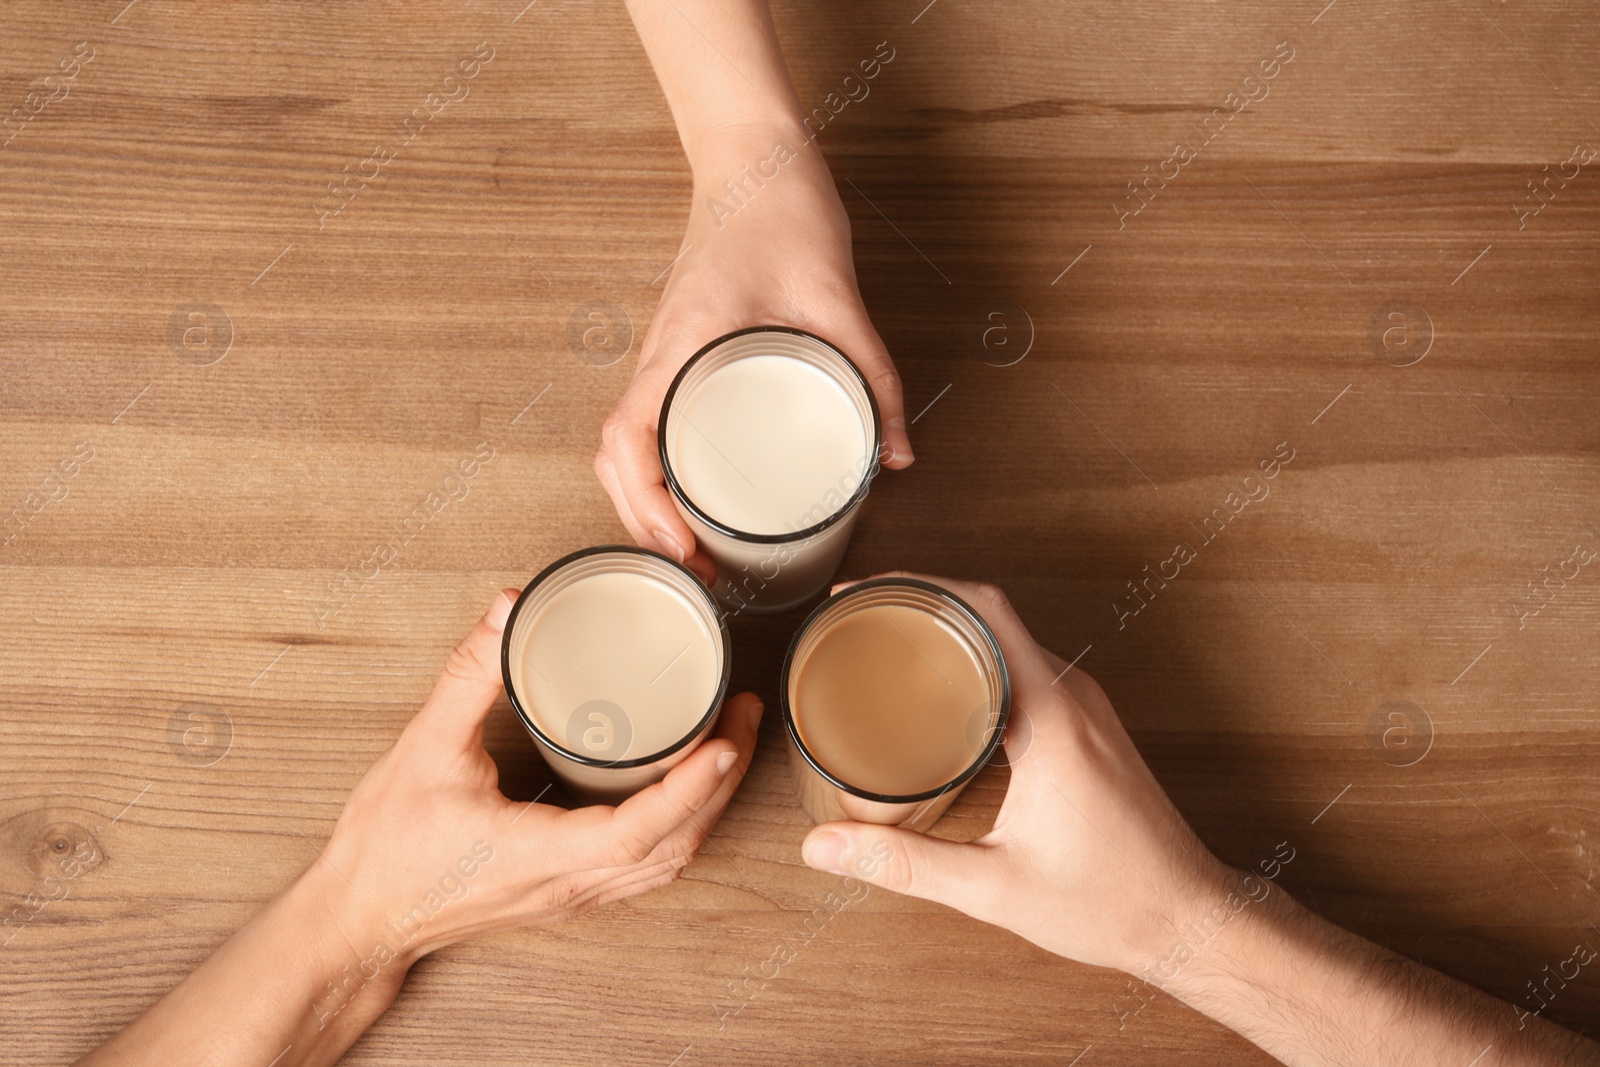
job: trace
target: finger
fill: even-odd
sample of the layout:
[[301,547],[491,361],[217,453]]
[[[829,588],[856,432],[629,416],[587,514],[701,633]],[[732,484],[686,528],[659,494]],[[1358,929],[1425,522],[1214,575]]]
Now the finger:
[[859,320],[853,317],[845,323],[838,339],[865,377],[876,401],[882,421],[884,448],[879,457],[883,466],[898,470],[909,466],[915,460],[908,434],[901,378],[879,334],[862,310]]
[[760,724],[764,711],[763,703],[757,694],[748,691],[739,693],[725,702],[719,721],[716,736],[729,741],[734,745],[738,754],[736,762],[729,775],[732,785],[736,786],[738,781],[747,770],[754,754]]
[[[695,537],[674,505],[666,488],[658,452],[657,423],[661,395],[644,384],[645,378],[636,378],[623,400],[605,423],[602,434],[606,450],[614,466],[617,482],[629,510],[646,535],[639,542],[684,563],[694,554]],[[651,398],[657,406],[645,411]]]
[[[971,606],[989,626],[1000,645],[1011,683],[1012,695],[1010,718],[1004,736],[1008,762],[1017,763],[1037,737],[1041,714],[1048,718],[1047,709],[1060,706],[1060,701],[1051,701],[1049,697],[1066,695],[1055,683],[1061,679],[1064,662],[1054,665],[1050,654],[1035,641],[1000,589],[990,584],[943,578],[905,571],[892,571],[873,576],[877,578],[908,578],[928,582],[951,592]],[[858,583],[853,581],[834,584],[832,591],[836,593]],[[1052,728],[1045,724],[1044,733],[1049,734]]]
[[669,884],[677,879],[687,865],[688,857],[679,856],[631,870],[627,874],[600,884],[590,894],[591,906],[598,908],[614,901],[640,895]]
[[503,631],[512,606],[521,591],[507,588],[498,595],[488,611],[452,651],[431,694],[408,729],[424,732],[432,742],[458,750],[481,745],[483,722],[503,688],[500,654]]
[[714,586],[717,581],[717,569],[715,561],[704,552],[697,549],[693,555],[683,562],[684,566],[690,570],[708,587]]
[[736,792],[752,761],[764,712],[762,701],[755,693],[743,692],[728,700],[721,713],[716,736],[732,743],[737,753],[735,761],[718,789],[690,818],[669,834],[657,848],[658,852],[674,845],[689,854],[697,853],[711,827],[716,823]]
[[544,925],[572,919],[612,900],[634,895],[675,879],[685,865],[683,858],[670,857],[625,868],[585,871],[558,881],[549,887],[558,902],[551,908],[536,893],[531,899],[531,906],[524,919]]
[[620,484],[613,461],[606,447],[603,443],[594,460],[594,470],[598,479],[610,497],[620,519],[636,543],[645,544],[651,537],[634,515]]
[[843,821],[822,824],[808,833],[801,850],[806,863],[816,869],[857,878],[892,891],[942,903],[971,914],[984,910],[993,862],[989,846],[945,841],[897,827]]
[[[737,755],[733,764],[712,796],[689,817],[665,835],[644,860],[615,866],[603,885],[609,886],[621,879],[632,880],[665,864],[686,865],[704,842],[707,832],[730,801],[752,760],[764,709],[760,697],[745,691],[726,702],[720,716],[716,736],[734,744]],[[613,808],[585,807],[561,814],[583,837],[603,836],[615,814]],[[614,857],[602,857],[600,862],[610,863]]]
[[757,743],[759,727],[764,710],[761,700],[754,693],[744,692],[730,699],[725,705],[719,722],[717,736],[733,743],[738,753],[735,763],[716,792],[678,832],[688,839],[683,843],[689,852],[697,852],[710,828],[716,823],[748,771]]
[[627,799],[615,809],[598,842],[603,851],[602,862],[609,866],[623,867],[644,862],[664,839],[695,816],[719,791],[738,760],[738,750],[726,739],[716,738],[707,742],[669,772],[665,778]]
[[[634,516],[617,476],[615,465],[603,444],[595,459],[594,470],[602,485],[610,496],[621,520],[636,544],[653,545],[656,541]],[[717,578],[716,563],[706,554],[698,549],[687,560],[683,561],[684,565],[709,587],[715,584]]]

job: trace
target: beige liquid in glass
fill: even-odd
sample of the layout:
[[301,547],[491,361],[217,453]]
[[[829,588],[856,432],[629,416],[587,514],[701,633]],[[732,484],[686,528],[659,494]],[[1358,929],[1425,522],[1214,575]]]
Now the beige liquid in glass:
[[846,391],[828,374],[805,361],[785,355],[756,355],[741,358],[715,370],[674,408],[668,445],[672,466],[687,496],[709,516],[733,530],[764,535],[791,533],[825,519],[850,499],[868,470],[871,450],[870,431]]
[[589,574],[558,591],[525,622],[519,618],[509,656],[513,684],[542,731],[570,750],[592,758],[615,761],[650,756],[680,741],[704,718],[721,682],[719,642],[701,614],[678,590],[646,574],[623,572]]
[[838,780],[866,792],[903,797],[937,789],[963,774],[979,757],[988,735],[972,728],[975,715],[990,705],[989,691],[980,663],[966,641],[938,616],[906,605],[883,605],[857,611],[838,620],[816,642],[792,676],[790,697],[795,727],[810,754]]

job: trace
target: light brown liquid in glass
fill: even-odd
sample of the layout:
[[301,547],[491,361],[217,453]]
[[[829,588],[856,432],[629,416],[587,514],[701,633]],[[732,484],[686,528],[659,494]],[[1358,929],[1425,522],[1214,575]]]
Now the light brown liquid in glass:
[[702,720],[717,691],[721,662],[716,635],[682,592],[645,573],[590,573],[559,591],[534,611],[519,618],[511,640],[511,680],[533,720],[550,738],[571,745],[571,727],[572,717],[593,703],[609,704],[608,717],[621,716],[627,724],[596,720],[598,729],[624,729],[625,747],[574,747],[581,755],[628,760],[661,751],[682,739]]
[[835,778],[858,789],[883,795],[906,796],[936,789],[961,775],[978,757],[989,736],[985,728],[990,705],[989,692],[980,663],[965,639],[933,613],[902,605],[873,606],[841,618],[819,638],[792,677],[790,695],[796,729],[805,747]]

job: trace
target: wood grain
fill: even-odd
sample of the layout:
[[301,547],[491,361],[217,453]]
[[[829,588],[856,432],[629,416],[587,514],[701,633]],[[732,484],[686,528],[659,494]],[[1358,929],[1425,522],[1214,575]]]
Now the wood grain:
[[[1511,1000],[1581,940],[1600,947],[1600,573],[1585,568],[1524,620],[1511,609],[1581,544],[1600,549],[1600,376],[1595,362],[1600,178],[1586,166],[1529,219],[1527,186],[1600,137],[1600,28],[1581,5],[1543,0],[1387,7],[1368,0],[1121,5],[900,0],[879,6],[778,4],[779,27],[802,100],[819,103],[883,40],[896,58],[821,134],[852,217],[862,289],[905,378],[918,464],[877,484],[845,565],[848,576],[901,567],[1000,582],[1043,642],[1102,681],[1173,799],[1221,857],[1250,865],[1287,840],[1297,852],[1281,884],[1328,918]],[[80,41],[94,50],[60,98],[1,132],[0,518],[0,904],[37,892],[48,858],[92,838],[103,858],[0,949],[1,1063],[68,1062],[149,1005],[314,857],[350,786],[418,706],[448,649],[493,595],[571,548],[625,537],[588,468],[600,423],[624,385],[681,234],[690,182],[663,101],[619,4],[185,4],[6,5],[0,109],[24,108]],[[349,1063],[1259,1063],[1259,1052],[1168,1000],[1119,1027],[1120,977],[1068,964],[947,910],[875,891],[807,938],[802,922],[834,886],[797,859],[805,824],[770,720],[750,780],[680,883],[553,931],[488,937],[427,959]],[[483,41],[495,57],[340,213],[320,226],[313,205]],[[330,585],[483,441],[496,458],[376,576],[332,612]],[[589,300],[623,308],[636,333],[629,359],[596,367],[568,342],[568,320]],[[795,618],[738,621],[736,683],[769,695]],[[513,796],[536,794],[545,772],[506,708],[487,735]],[[1425,711],[1432,745],[1414,765],[1373,739],[1374,713],[1398,700]],[[232,728],[224,756],[205,764],[171,741],[173,718],[198,704]],[[975,837],[998,808],[1007,772],[991,767],[962,796],[939,832]],[[1208,542],[1197,528],[1284,441],[1295,459]],[[1198,128],[1283,41],[1295,55],[1208,143]],[[1545,1011],[1573,1029],[1600,1030],[1600,975],[1586,970]],[[799,954],[719,1028],[730,990],[783,943]],[[1181,542],[1197,556],[1133,615],[1129,589]],[[1131,219],[1129,189],[1172,157],[1176,141],[1201,146]],[[170,338],[197,306],[233,336],[196,354]],[[1382,343],[1398,307],[1411,348]],[[983,347],[997,321],[1011,347]]]

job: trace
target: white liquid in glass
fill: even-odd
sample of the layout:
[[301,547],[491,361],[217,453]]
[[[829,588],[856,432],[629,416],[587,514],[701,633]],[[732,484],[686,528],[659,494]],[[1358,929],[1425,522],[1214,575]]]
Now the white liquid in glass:
[[713,372],[687,396],[675,401],[669,428],[668,452],[672,467],[687,497],[717,522],[745,534],[784,534],[812,526],[836,512],[858,488],[869,467],[869,430],[846,391],[828,374],[802,360],[780,355],[755,355],[735,360]]

